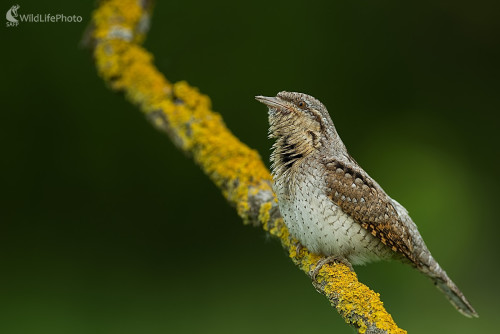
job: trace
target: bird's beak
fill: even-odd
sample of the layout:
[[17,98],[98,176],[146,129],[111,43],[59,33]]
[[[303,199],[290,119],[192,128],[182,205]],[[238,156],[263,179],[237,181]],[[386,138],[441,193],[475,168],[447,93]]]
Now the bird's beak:
[[257,96],[256,95],[256,100],[268,106],[269,107],[276,108],[280,108],[286,107],[279,99],[275,97]]

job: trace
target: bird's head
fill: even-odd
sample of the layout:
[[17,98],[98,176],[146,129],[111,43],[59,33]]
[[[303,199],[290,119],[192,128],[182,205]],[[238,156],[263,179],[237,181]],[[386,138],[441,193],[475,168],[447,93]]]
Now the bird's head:
[[274,170],[291,167],[294,163],[318,150],[334,135],[336,135],[333,123],[327,110],[323,104],[313,97],[303,93],[289,92],[284,91],[279,93],[274,97],[256,96],[256,99],[269,107],[269,138],[278,138],[273,147],[274,151],[271,158],[274,163]]

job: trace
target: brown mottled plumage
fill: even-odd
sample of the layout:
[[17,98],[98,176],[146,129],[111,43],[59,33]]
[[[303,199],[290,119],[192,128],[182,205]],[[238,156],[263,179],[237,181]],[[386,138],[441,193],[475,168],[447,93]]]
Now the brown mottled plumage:
[[328,112],[321,102],[306,94],[286,92],[281,92],[275,97],[258,96],[255,98],[269,107],[270,137],[276,138],[271,157],[273,173],[274,189],[278,198],[278,203],[286,225],[294,236],[311,251],[333,257],[349,264],[362,264],[383,259],[398,259],[411,264],[431,279],[461,313],[472,318],[478,315],[460,291],[436,262],[427,248],[417,228],[405,208],[387,195],[384,191],[356,162],[348,153],[336,130]]
[[413,262],[417,261],[412,253],[413,249],[413,242],[409,233],[404,226],[398,223],[400,217],[391,202],[390,197],[378,186],[374,183],[366,173],[361,169],[356,170],[341,163],[335,160],[327,160],[323,162],[328,172],[327,181],[327,185],[332,190],[328,192],[328,197],[346,213],[374,236],[378,237],[382,242],[393,250],[401,253]]

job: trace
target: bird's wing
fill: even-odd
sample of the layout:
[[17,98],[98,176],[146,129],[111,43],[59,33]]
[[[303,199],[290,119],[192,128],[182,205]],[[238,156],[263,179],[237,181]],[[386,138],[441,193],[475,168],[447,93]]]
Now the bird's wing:
[[362,169],[357,166],[348,166],[347,164],[334,160],[330,160],[325,163],[327,174],[326,180],[328,189],[328,195],[334,203],[350,216],[364,228],[386,245],[390,247],[393,251],[401,253],[413,262],[416,260],[413,255],[413,244],[410,234],[405,225],[401,222],[397,211],[394,207],[391,199],[376,182],[367,175]]

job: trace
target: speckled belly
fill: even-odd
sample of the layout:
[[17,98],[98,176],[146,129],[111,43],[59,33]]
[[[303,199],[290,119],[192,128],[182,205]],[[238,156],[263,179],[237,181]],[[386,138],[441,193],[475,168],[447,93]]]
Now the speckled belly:
[[378,239],[373,236],[339,208],[326,194],[322,187],[314,186],[306,180],[311,178],[299,177],[295,178],[294,191],[285,192],[283,188],[275,190],[278,195],[280,211],[288,228],[293,236],[312,252],[319,253],[330,256],[340,256],[345,258],[354,265],[391,258],[394,253]]

